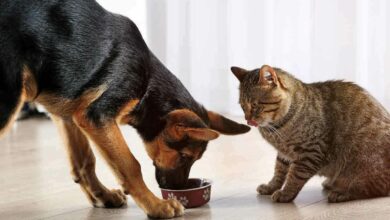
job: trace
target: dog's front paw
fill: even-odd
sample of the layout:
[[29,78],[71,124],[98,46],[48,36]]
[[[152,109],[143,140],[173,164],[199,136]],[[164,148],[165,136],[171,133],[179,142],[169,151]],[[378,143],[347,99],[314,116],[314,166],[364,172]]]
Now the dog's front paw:
[[271,198],[274,202],[285,203],[290,202],[294,200],[296,196],[296,194],[289,193],[282,190],[277,190],[272,194]]
[[275,189],[268,184],[262,184],[257,187],[257,192],[261,195],[270,195],[276,191],[278,189]]
[[150,218],[156,218],[165,219],[177,217],[182,216],[184,213],[184,208],[181,203],[176,200],[160,200],[160,201],[156,203],[153,207],[151,207],[147,214]]
[[127,201],[126,198],[125,194],[120,190],[112,189],[114,190],[108,191],[94,195],[95,197],[93,204],[95,207],[106,208],[117,208],[121,207],[126,204]]

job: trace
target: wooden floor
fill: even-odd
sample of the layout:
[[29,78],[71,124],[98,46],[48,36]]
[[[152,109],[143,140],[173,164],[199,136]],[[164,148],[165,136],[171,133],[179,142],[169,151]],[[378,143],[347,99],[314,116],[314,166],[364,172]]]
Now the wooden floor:
[[[224,136],[215,141],[210,143],[208,149],[203,158],[194,165],[191,176],[196,177],[205,177],[213,179],[212,196],[209,204],[200,208],[187,210],[184,217],[180,219],[283,219],[390,219],[390,198],[385,198],[336,204],[327,203],[320,184],[322,179],[318,177],[313,178],[304,188],[293,204],[276,204],[271,202],[268,196],[258,196],[255,189],[259,183],[265,183],[272,177],[275,154],[275,150],[261,138],[257,131],[253,129],[250,133],[241,136],[231,137]],[[11,131],[0,142],[0,219],[68,219],[72,220],[83,219],[146,219],[144,213],[135,205],[133,200],[128,196],[128,206],[120,209],[110,209],[92,208],[77,185],[71,179],[67,157],[56,129],[49,120],[30,120],[17,123]],[[154,172],[151,160],[147,157],[140,139],[132,128],[123,126],[123,132],[131,149],[141,163],[144,177],[147,184],[155,193],[160,194],[154,178]],[[111,187],[118,187],[112,174],[103,161],[98,157],[97,170],[102,182]]]

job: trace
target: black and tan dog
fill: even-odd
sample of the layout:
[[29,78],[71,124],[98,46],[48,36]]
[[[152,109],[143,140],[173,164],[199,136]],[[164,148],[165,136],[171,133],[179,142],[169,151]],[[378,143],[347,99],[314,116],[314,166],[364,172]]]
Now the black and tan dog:
[[95,173],[95,158],[88,143],[88,138],[94,142],[115,173],[126,194],[130,194],[136,202],[151,217],[169,218],[182,215],[183,211],[181,204],[174,200],[165,201],[158,198],[149,190],[143,181],[139,164],[128,148],[118,126],[120,124],[128,124],[134,126],[145,143],[148,154],[154,162],[157,180],[161,187],[180,188],[186,184],[192,164],[202,156],[208,142],[218,137],[219,133],[228,134],[239,134],[247,132],[249,128],[209,111],[195,101],[176,77],[169,72],[149,50],[135,24],[127,18],[107,12],[93,0],[0,0],[0,133],[4,133],[13,122],[24,101],[34,101],[44,105],[51,114],[62,132],[69,152],[74,179],[81,187],[95,206],[118,207],[126,202],[125,195],[119,190],[109,190],[99,182]]

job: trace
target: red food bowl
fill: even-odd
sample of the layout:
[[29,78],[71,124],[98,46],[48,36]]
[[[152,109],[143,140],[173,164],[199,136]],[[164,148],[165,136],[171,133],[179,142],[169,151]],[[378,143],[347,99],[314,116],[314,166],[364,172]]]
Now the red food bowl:
[[185,208],[193,208],[201,206],[209,202],[211,195],[211,189],[212,181],[208,179],[194,178],[190,178],[188,181],[188,185],[187,189],[177,190],[165,189],[161,188],[162,196],[165,199],[175,199],[181,202]]

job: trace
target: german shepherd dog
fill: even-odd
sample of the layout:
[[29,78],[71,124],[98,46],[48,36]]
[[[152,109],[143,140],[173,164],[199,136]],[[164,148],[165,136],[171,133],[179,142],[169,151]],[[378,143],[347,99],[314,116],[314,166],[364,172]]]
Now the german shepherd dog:
[[[230,120],[216,113],[207,110],[194,100],[182,84],[149,50],[135,24],[127,18],[107,11],[93,0],[0,0],[0,129],[1,135],[11,126],[25,101],[33,101],[42,104],[51,114],[62,133],[69,153],[74,181],[79,184],[94,206],[103,207],[119,207],[126,203],[125,194],[130,194],[138,205],[149,217],[168,218],[183,215],[183,207],[177,200],[161,200],[148,189],[143,180],[140,165],[127,146],[119,128],[119,124],[129,124],[135,128],[144,141],[148,154],[153,161],[156,169],[156,179],[161,187],[172,188],[185,187],[192,164],[202,156],[209,141],[217,138],[219,133],[233,135],[248,132],[250,128]],[[108,190],[98,179],[95,173],[95,158],[88,143],[88,139],[94,142],[116,175],[123,190]]]

